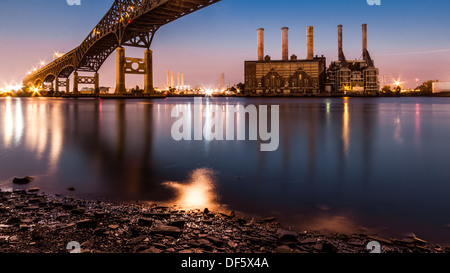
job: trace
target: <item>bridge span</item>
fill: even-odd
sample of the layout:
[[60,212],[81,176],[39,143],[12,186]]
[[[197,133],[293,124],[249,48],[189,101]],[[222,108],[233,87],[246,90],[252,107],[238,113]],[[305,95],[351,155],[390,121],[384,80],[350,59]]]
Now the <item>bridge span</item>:
[[[152,52],[150,48],[154,37],[159,28],[184,16],[216,3],[221,0],[115,0],[111,8],[80,45],[74,49],[38,70],[32,72],[23,79],[23,85],[35,88],[42,88],[45,83],[50,83],[53,91],[59,92],[61,87],[65,87],[65,91],[69,93],[69,77],[73,73],[73,92],[78,93],[78,84],[92,84],[96,93],[99,93],[99,70],[108,57],[117,50],[116,94],[126,94],[125,83],[125,74],[144,74],[144,94],[154,94],[153,81],[153,69]],[[126,58],[124,46],[145,48],[144,59]],[[94,72],[93,77],[79,76],[77,72]]]

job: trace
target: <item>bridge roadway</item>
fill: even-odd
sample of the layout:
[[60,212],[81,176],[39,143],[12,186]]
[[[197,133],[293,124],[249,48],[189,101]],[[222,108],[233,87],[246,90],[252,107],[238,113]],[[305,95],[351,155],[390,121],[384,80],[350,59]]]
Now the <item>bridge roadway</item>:
[[[27,75],[23,80],[23,85],[30,87],[42,87],[43,83],[53,83],[56,79],[56,92],[59,87],[59,78],[68,79],[73,72],[95,72],[96,82],[96,88],[98,88],[98,71],[111,53],[117,49],[119,54],[124,55],[123,46],[146,48],[146,60],[151,61],[151,57],[148,53],[155,34],[159,28],[184,16],[216,3],[221,0],[115,0],[111,8],[80,45],[66,54],[43,67]],[[125,73],[122,69],[125,64],[125,59],[123,55],[121,60],[118,59],[118,77],[123,78]],[[150,86],[153,86],[153,77],[149,76]],[[74,73],[76,82],[78,86],[78,73]],[[63,85],[67,84],[66,91],[68,90],[68,80]],[[153,71],[145,71],[147,75]],[[152,66],[147,66],[151,70]]]

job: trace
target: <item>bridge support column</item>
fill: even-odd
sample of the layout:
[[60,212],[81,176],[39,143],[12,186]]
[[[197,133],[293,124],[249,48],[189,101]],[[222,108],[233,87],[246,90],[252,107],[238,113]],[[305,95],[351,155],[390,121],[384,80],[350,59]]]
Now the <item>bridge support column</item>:
[[74,72],[73,88],[73,93],[77,93],[79,92],[78,87],[79,77],[78,72]]
[[94,75],[94,92],[95,94],[99,94],[99,75],[97,71]]
[[118,94],[124,94],[126,93],[125,82],[125,49],[122,47],[118,47],[116,51],[117,56],[116,65],[116,86],[115,93]]
[[70,91],[70,86],[69,88],[70,80],[68,77],[66,80],[66,90],[65,88],[66,93],[69,93]]
[[57,92],[59,92],[59,80],[57,76],[55,79],[55,84],[54,82],[55,87],[54,91]]
[[145,52],[144,63],[145,67],[144,84],[144,93],[147,94],[153,94],[154,92],[153,79],[153,54],[152,50],[146,50]]

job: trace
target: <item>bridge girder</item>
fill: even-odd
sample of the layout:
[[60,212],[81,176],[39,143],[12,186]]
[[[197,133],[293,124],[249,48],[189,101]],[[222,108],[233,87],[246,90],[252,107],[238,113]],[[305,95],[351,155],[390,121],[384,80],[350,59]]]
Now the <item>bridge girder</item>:
[[118,46],[123,46],[140,47],[149,49],[156,33],[160,27],[196,11],[220,1],[221,0],[115,0],[111,8],[86,38],[78,47],[42,68],[28,75],[23,81],[23,85],[31,85],[38,81],[44,82],[49,79],[49,74],[55,77],[68,78],[73,71],[97,72],[106,60]]

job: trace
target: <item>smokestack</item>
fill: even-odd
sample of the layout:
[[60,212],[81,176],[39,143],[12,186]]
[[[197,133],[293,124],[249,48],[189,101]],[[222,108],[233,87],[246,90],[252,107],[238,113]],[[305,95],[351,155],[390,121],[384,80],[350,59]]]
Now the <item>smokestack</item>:
[[312,26],[308,26],[307,29],[307,60],[313,60],[314,58],[314,27]]
[[180,76],[180,72],[178,72],[177,77],[177,88],[180,88],[180,83],[181,77]]
[[171,87],[170,84],[170,70],[168,70],[167,73],[167,88]]
[[289,37],[288,32],[289,28],[287,27],[283,27],[282,30],[282,59],[283,61],[287,61],[289,58]]
[[363,34],[363,52],[366,52],[368,48],[367,37],[367,24],[363,24],[362,26]]
[[175,73],[176,72],[172,71],[171,83],[171,87],[174,88],[175,86]]
[[263,61],[264,59],[264,30],[263,28],[259,28],[257,31],[258,41],[258,61]]
[[184,73],[182,73],[181,80],[181,84],[184,89],[185,84],[184,77]]
[[344,26],[340,25],[338,27],[338,49],[339,59],[340,61],[343,57],[343,27]]

